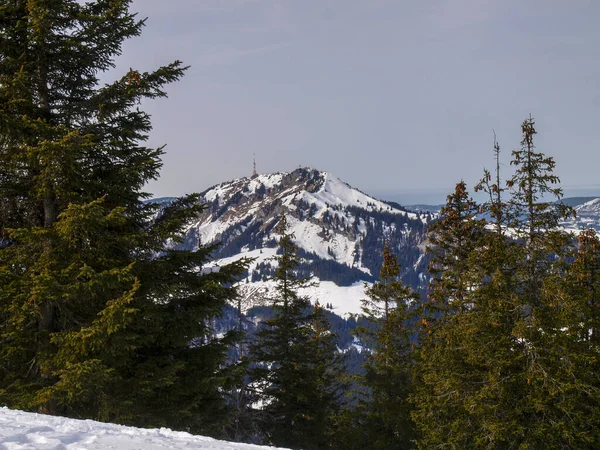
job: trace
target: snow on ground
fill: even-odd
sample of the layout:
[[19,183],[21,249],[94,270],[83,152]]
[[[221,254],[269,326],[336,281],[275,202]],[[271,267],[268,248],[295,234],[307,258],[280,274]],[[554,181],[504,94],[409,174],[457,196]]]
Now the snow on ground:
[[366,299],[364,282],[360,281],[355,283],[350,286],[339,286],[331,281],[320,281],[316,286],[300,289],[299,294],[308,296],[313,305],[317,300],[323,307],[329,302],[333,307],[332,312],[342,317],[346,318],[351,314],[358,314],[362,312],[361,305],[361,300]]
[[593,228],[598,231],[600,230],[600,197],[584,203],[576,206],[575,207],[576,216],[569,218],[561,223],[564,228],[568,231],[571,231],[577,234],[583,229],[588,228]]
[[204,223],[198,223],[188,228],[187,232],[188,231],[193,228],[197,228],[199,232],[199,242],[203,245],[208,245],[218,241],[222,233],[230,227],[236,225],[236,221],[227,221],[223,220],[215,221],[211,221],[209,217],[209,219],[205,219]]
[[[331,311],[340,316],[346,318],[351,314],[358,314],[362,312],[361,307],[361,300],[366,299],[364,282],[357,282],[349,286],[339,286],[330,281],[318,281],[317,279],[315,286],[298,289],[298,295],[307,296],[312,304],[318,302],[322,306],[326,306],[329,302],[332,307]],[[246,284],[242,282],[239,286],[239,291],[246,309],[252,306],[268,305],[272,302],[269,299],[276,294],[276,283],[270,280],[268,281],[260,281]]]
[[273,173],[269,174],[261,174],[257,177],[252,179],[251,180],[249,185],[252,192],[253,192],[262,184],[266,189],[270,189],[280,184],[285,174],[286,173]]
[[[321,226],[306,220],[299,220],[293,217],[288,217],[288,232],[294,235],[294,243],[308,252],[314,253],[323,259],[335,259],[336,261],[349,267],[353,267],[354,260],[355,242],[343,234],[334,232],[330,235],[326,237],[321,234],[322,228]],[[363,267],[356,267],[359,269],[370,274],[369,270]]]
[[275,256],[277,252],[277,248],[272,248],[266,247],[261,249],[256,249],[248,251],[245,247],[242,252],[233,256],[216,260],[210,263],[210,265],[223,266],[237,261],[243,258],[255,259],[249,266],[249,271],[252,271],[258,264],[269,261],[271,265],[276,266]]
[[166,428],[154,429],[142,429],[86,420],[78,420],[23,412],[0,407],[0,449],[5,450],[154,450],[178,449],[215,450],[265,450],[274,448],[252,445],[226,442],[182,432],[176,432]]
[[[324,307],[328,302],[332,305],[334,313],[342,317],[346,317],[350,314],[356,314],[361,313],[361,300],[366,298],[364,282],[359,281],[349,286],[339,286],[331,281],[320,281],[315,278],[315,285],[299,290],[299,294],[308,296],[312,304],[318,301]],[[239,290],[247,308],[261,304],[269,304],[268,298],[275,293],[276,282],[272,281],[257,281],[249,284],[243,281],[239,285]],[[255,258],[248,268],[250,273],[259,263],[268,261],[272,266],[278,265],[275,259],[277,248],[264,248],[243,252],[232,257],[219,259],[203,269],[205,273],[216,271],[217,267],[226,265],[238,260],[242,257]]]
[[373,198],[361,192],[329,173],[325,172],[325,182],[319,192],[315,193],[314,197],[321,200],[326,203],[331,205],[356,206],[372,211],[382,210],[393,213],[408,214],[406,215],[415,219],[417,215],[413,213],[407,213],[397,210],[389,205]]

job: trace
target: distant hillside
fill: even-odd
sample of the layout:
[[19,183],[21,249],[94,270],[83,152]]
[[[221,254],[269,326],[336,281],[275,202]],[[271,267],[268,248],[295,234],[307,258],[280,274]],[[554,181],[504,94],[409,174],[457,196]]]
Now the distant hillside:
[[[600,232],[600,198],[596,198],[592,197],[589,201],[587,197],[578,197],[576,198],[564,199],[564,202],[573,206],[576,214],[575,217],[563,222],[563,226],[569,229],[578,230],[585,228],[593,228]],[[588,200],[582,203],[575,203],[575,199],[580,200]]]
[[164,205],[168,204],[172,202],[177,198],[175,197],[157,197],[159,198],[154,198],[146,201],[146,203],[155,203],[163,205],[164,203]]
[[591,201],[596,199],[598,197],[570,197],[561,199],[561,203],[562,203],[569,206],[575,207]]
[[406,208],[411,211],[422,213],[430,213],[435,215],[439,214],[439,213],[441,209],[444,205],[433,205],[419,204],[415,204],[413,205],[407,205]]
[[426,282],[426,260],[423,246],[427,224],[433,220],[432,214],[411,212],[400,206],[380,201],[356,189],[329,173],[303,167],[290,173],[267,174],[230,181],[211,187],[200,195],[208,207],[188,230],[182,247],[192,249],[198,246],[220,242],[220,246],[213,256],[217,260],[215,264],[222,264],[245,256],[255,258],[240,288],[245,296],[260,298],[267,296],[272,287],[266,279],[273,273],[277,238],[273,230],[282,214],[286,214],[290,228],[303,260],[300,274],[313,276],[318,286],[307,292],[314,300],[332,304],[335,313],[360,312],[360,301],[364,296],[364,282],[373,282],[378,275],[382,261],[381,252],[386,241],[397,255],[402,266],[402,279],[416,289],[424,289]]

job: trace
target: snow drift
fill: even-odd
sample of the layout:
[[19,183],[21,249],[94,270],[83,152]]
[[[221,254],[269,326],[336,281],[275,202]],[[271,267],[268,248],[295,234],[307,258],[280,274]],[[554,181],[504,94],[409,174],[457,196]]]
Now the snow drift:
[[107,449],[122,450],[160,450],[167,449],[254,450],[273,448],[246,444],[232,443],[163,428],[159,429],[143,429],[87,420],[77,420],[12,410],[2,407],[0,411],[0,450],[103,450]]

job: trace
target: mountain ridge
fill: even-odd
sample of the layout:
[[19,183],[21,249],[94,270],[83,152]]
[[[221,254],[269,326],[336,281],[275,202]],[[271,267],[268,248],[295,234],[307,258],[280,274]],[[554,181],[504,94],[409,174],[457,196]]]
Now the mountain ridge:
[[[277,238],[275,228],[281,216],[285,214],[302,262],[299,273],[313,278],[318,286],[301,292],[322,304],[330,304],[335,313],[342,315],[360,312],[360,300],[365,298],[364,284],[373,282],[378,275],[382,260],[381,253],[385,242],[397,256],[402,269],[402,281],[417,291],[424,294],[428,279],[427,269],[428,259],[425,253],[426,231],[428,225],[437,215],[437,208],[426,209],[427,205],[421,205],[414,211],[397,203],[377,199],[346,183],[331,173],[305,167],[289,172],[280,172],[243,177],[217,184],[198,194],[206,208],[188,228],[181,248],[193,249],[206,245],[219,244],[214,253],[214,268],[243,257],[253,258],[248,271],[240,284],[240,293],[252,304],[252,297],[268,298],[274,286],[268,280],[275,270],[274,256],[277,250]],[[580,198],[572,200],[578,217],[563,224],[568,230],[590,225],[600,230],[600,198]],[[162,205],[168,203],[169,198],[161,198]]]
[[215,185],[200,193],[200,201],[206,204],[206,209],[188,228],[181,248],[193,249],[206,245],[219,244],[213,255],[216,266],[245,256],[255,258],[240,286],[243,296],[254,290],[256,295],[267,296],[270,288],[268,278],[275,272],[273,257],[276,251],[278,238],[274,229],[284,213],[303,263],[298,272],[303,276],[312,276],[319,288],[306,293],[315,301],[332,304],[335,311],[341,315],[360,312],[360,299],[364,298],[364,283],[373,282],[378,275],[381,266],[384,241],[398,255],[404,281],[416,289],[423,288],[427,282],[423,278],[425,267],[424,243],[427,224],[434,218],[431,214],[407,211],[404,207],[377,199],[351,186],[330,173],[310,168],[299,168],[291,172],[280,172],[240,178]]

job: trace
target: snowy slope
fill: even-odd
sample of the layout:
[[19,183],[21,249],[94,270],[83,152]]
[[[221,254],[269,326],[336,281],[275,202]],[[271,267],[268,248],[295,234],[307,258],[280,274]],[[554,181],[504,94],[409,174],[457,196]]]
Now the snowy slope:
[[142,429],[86,420],[77,420],[30,413],[0,408],[0,449],[5,450],[155,450],[177,449],[218,450],[265,450],[271,447],[232,443],[165,429]]
[[[595,198],[582,203],[573,205],[575,213],[575,217],[571,217],[560,224],[567,230],[577,234],[581,230],[587,228],[592,228],[600,232],[600,198]],[[576,199],[564,199],[565,204],[572,204],[572,200],[578,200]]]
[[[366,233],[367,227],[364,218],[359,218],[350,210],[359,209],[367,213],[385,213],[402,217],[407,220],[424,221],[425,217],[408,211],[396,208],[363,193],[329,173],[306,168],[289,173],[262,174],[252,178],[242,178],[215,186],[202,194],[203,200],[212,207],[189,230],[195,234],[198,244],[209,244],[219,241],[225,241],[241,234],[260,221],[259,231],[265,231],[264,242],[274,237],[269,226],[271,222],[284,212],[288,214],[291,230],[295,235],[295,243],[303,250],[317,254],[321,258],[335,260],[350,267],[356,267],[372,275],[370,270],[355,259],[356,240]],[[324,233],[324,220],[332,220],[343,224],[345,232]],[[392,225],[383,224],[381,233],[408,232],[409,230],[395,230]]]
[[[339,286],[333,282],[320,280],[316,277],[310,280],[311,286],[299,290],[299,295],[307,296],[313,304],[317,302],[322,305],[331,304],[331,311],[342,317],[346,317],[350,314],[357,314],[361,312],[361,300],[366,299],[364,281],[358,281],[348,286]],[[275,292],[275,281],[259,281],[249,283],[241,282],[238,287],[242,302],[246,309],[261,304],[268,304],[270,296]],[[205,272],[217,271],[219,266],[223,266],[237,260],[241,257],[245,257],[253,259],[249,267],[250,273],[261,263],[267,262],[276,267],[276,261],[272,260],[276,254],[276,248],[265,248],[248,251],[244,251],[237,255],[215,261],[209,266],[205,268]]]
[[575,207],[576,217],[573,221],[573,225],[580,229],[589,227],[597,229],[595,230],[600,230],[600,198],[597,198]]
[[360,312],[360,301],[365,298],[364,286],[377,278],[382,260],[381,253],[385,242],[399,258],[404,282],[417,289],[424,287],[425,283],[420,275],[426,271],[427,260],[423,256],[426,225],[434,218],[431,214],[410,212],[397,204],[390,204],[372,197],[349,185],[330,173],[308,168],[300,168],[288,173],[262,174],[226,182],[212,187],[199,195],[206,208],[188,228],[181,248],[193,250],[205,245],[220,244],[212,254],[213,262],[200,270],[209,271],[243,257],[254,258],[247,275],[240,283],[240,291],[247,305],[267,304],[275,284],[266,280],[273,275],[276,263],[274,259],[278,240],[277,225],[284,214],[301,260],[300,277],[312,276],[315,286],[300,293],[310,297],[311,301],[331,306],[332,312],[340,316]]

